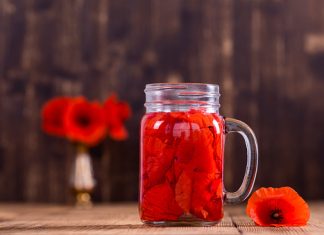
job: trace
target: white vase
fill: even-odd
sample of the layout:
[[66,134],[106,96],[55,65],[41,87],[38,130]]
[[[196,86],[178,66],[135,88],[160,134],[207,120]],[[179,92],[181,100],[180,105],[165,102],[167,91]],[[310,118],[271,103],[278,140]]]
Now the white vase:
[[95,181],[94,177],[92,164],[91,160],[92,160],[87,148],[83,145],[77,145],[77,152],[72,166],[72,170],[70,180],[70,184],[75,194],[76,198],[76,206],[91,206],[92,204],[91,198],[91,194],[90,194],[93,190],[95,186]]

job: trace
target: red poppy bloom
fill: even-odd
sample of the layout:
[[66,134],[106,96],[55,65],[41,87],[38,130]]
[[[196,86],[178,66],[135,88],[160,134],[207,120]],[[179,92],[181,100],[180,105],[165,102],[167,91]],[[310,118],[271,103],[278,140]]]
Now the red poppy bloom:
[[296,191],[289,187],[284,187],[280,188],[261,188],[255,192],[253,194],[249,200],[247,205],[246,212],[254,221],[257,224],[261,226],[301,226],[306,224],[310,216],[309,208],[306,202],[300,197]]
[[73,103],[69,106],[66,112],[65,117],[65,126],[68,138],[74,141],[80,142],[89,145],[94,145],[104,138],[106,133],[106,127],[105,116],[104,111],[100,104],[96,102],[88,102],[83,96],[78,98],[74,99]]
[[73,99],[66,97],[58,97],[50,100],[43,106],[41,115],[42,117],[42,128],[46,133],[57,136],[61,136],[62,137],[66,135],[65,127],[64,122],[64,115],[67,109],[71,103]]
[[104,104],[104,106],[106,121],[107,126],[110,137],[116,140],[123,140],[127,138],[128,137],[128,133],[124,125],[125,120],[127,120],[131,115],[131,110],[129,106],[126,102],[119,101],[116,95],[114,94],[107,98],[107,99]]

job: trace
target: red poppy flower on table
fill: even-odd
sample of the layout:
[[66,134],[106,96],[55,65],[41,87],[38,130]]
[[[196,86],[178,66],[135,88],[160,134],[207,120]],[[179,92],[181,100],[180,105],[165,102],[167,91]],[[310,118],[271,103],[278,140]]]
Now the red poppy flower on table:
[[283,226],[302,226],[306,224],[310,216],[309,208],[306,202],[300,197],[296,191],[289,187],[275,188],[261,188],[255,192],[253,194],[249,200],[246,210],[247,214],[253,219],[255,223],[261,226],[274,226],[278,227]]
[[46,133],[57,136],[64,137],[66,133],[65,129],[64,118],[63,118],[66,111],[69,106],[72,102],[72,99],[67,97],[58,97],[50,100],[43,106],[41,115],[42,117],[42,128]]
[[106,127],[105,116],[104,111],[101,105],[97,102],[88,102],[84,97],[80,97],[74,99],[72,104],[68,108],[64,116],[65,122],[66,133],[68,138],[74,141],[79,142],[92,146],[96,144],[105,137],[106,131]]
[[115,139],[116,140],[123,140],[127,138],[128,137],[128,133],[124,125],[125,120],[127,120],[131,115],[131,110],[129,106],[126,102],[119,101],[116,95],[114,94],[107,98],[107,99],[104,104],[105,115],[108,132],[111,138]]

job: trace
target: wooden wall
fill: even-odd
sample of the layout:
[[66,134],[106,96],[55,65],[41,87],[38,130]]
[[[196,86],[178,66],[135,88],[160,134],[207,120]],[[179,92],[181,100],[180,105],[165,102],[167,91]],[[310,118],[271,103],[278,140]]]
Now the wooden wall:
[[[144,95],[143,90],[146,83],[171,81],[217,83],[221,88],[222,115],[239,118],[248,123],[255,131],[258,138],[260,150],[260,164],[256,187],[290,185],[308,199],[324,198],[324,45],[324,1],[319,0],[111,0],[0,0],[0,201],[59,202],[72,201],[68,185],[69,172],[74,154],[73,147],[65,141],[45,135],[40,129],[40,108],[45,101],[57,95],[84,95],[91,99],[103,100],[111,91],[116,91],[121,98],[130,102],[134,113],[133,118],[127,124],[131,137],[125,142],[107,141],[92,152],[98,184],[94,196],[96,201],[137,200],[139,122],[143,112]],[[226,151],[226,187],[233,190],[239,185],[244,170],[245,158],[241,139],[236,136],[229,136]]]

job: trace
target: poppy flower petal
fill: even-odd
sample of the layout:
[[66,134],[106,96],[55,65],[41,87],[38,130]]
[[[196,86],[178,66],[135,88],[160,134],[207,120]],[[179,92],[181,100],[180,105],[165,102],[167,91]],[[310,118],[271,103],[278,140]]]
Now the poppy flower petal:
[[171,220],[176,220],[183,212],[183,211],[176,202],[174,198],[174,193],[172,189],[169,184],[166,182],[155,186],[145,192],[141,205],[141,219],[148,221]]
[[125,102],[119,101],[116,94],[112,94],[112,95],[108,97],[104,103],[105,119],[107,127],[110,137],[116,140],[124,140],[128,138],[128,133],[123,123],[131,116],[131,109],[129,105]]
[[46,133],[60,137],[64,137],[66,135],[66,131],[64,123],[64,116],[67,109],[71,103],[72,102],[72,98],[64,97],[57,97],[50,100],[43,106],[41,114],[42,118],[42,128]]
[[254,193],[252,195],[248,202],[246,210],[247,214],[253,219],[255,223],[261,226],[274,226],[278,227],[283,226],[299,226],[306,225],[308,220],[310,216],[309,208],[306,202],[300,197],[296,191],[289,187],[284,187],[280,188],[261,188]]
[[179,206],[187,213],[189,213],[190,209],[191,198],[192,190],[192,180],[189,174],[185,171],[183,171],[178,180],[175,187],[175,198]]
[[90,146],[92,146],[96,144],[105,137],[106,133],[106,125],[104,116],[104,112],[100,104],[96,102],[90,102],[82,97],[78,97],[80,98],[75,98],[73,103],[69,107],[66,112],[65,117],[65,126],[67,133],[68,138],[74,141],[80,142]]
[[144,138],[144,142],[143,146],[147,154],[146,161],[143,162],[143,168],[145,169],[143,173],[144,185],[145,188],[148,188],[154,185],[161,183],[164,179],[165,175],[170,168],[172,161],[174,150],[169,146],[159,139],[151,137]]
[[[211,221],[220,220],[223,216],[223,196],[222,173],[222,165],[223,153],[216,148],[222,149],[222,125],[216,126],[218,119],[214,119],[214,115],[195,110],[185,112],[149,113],[142,120],[142,132],[141,191],[141,198],[140,207],[143,212],[141,216],[145,220],[149,219],[157,221],[165,217],[162,215],[171,214],[171,209],[168,213],[168,208],[173,208],[172,213],[176,212],[180,208],[182,213],[204,220]],[[161,188],[166,188],[165,183],[172,191],[171,198],[165,196],[168,192],[160,193]],[[174,201],[176,206],[171,207],[160,199]],[[172,215],[168,219],[176,220],[180,217]],[[156,203],[159,205],[152,205]]]
[[128,137],[128,132],[126,128],[122,125],[120,126],[114,127],[109,129],[109,134],[111,138],[118,141],[127,139]]

